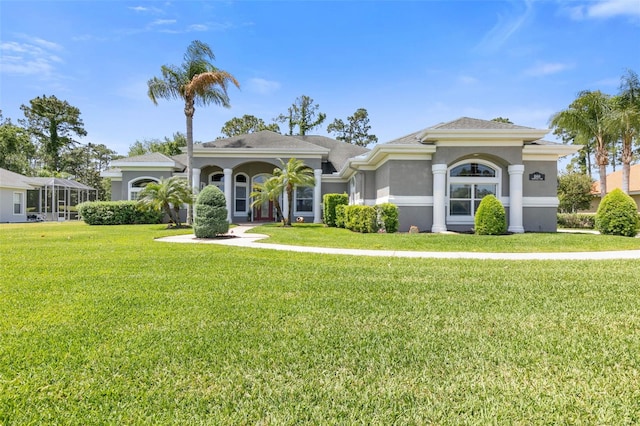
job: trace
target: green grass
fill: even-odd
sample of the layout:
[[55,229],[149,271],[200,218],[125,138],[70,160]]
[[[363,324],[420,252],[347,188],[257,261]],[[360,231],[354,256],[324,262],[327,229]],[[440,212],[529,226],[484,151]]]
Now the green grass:
[[0,226],[0,313],[0,425],[29,424],[380,424],[637,424],[640,420],[640,314],[638,306],[640,268],[637,261],[497,261],[366,258],[279,252],[213,245],[159,243],[153,238],[178,233],[153,226],[92,227],[69,222]]
[[406,233],[384,234],[363,234],[337,228],[330,228],[320,224],[295,224],[291,227],[283,227],[277,224],[266,224],[254,228],[248,232],[270,235],[269,239],[261,240],[261,242],[278,244],[340,248],[448,252],[487,252],[510,253],[607,251],[622,250],[640,250],[640,238],[636,238],[578,233],[531,233],[496,236],[485,236],[470,234],[436,234],[428,233],[410,234]]

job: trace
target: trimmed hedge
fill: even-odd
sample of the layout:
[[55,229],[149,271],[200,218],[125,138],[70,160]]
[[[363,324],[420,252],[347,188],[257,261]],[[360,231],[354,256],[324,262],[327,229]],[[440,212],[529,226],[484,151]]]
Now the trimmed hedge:
[[356,205],[345,206],[345,227],[352,231],[364,233],[373,233],[378,231],[377,223],[377,213],[375,208],[371,206]]
[[375,206],[377,214],[377,218],[378,228],[384,232],[389,233],[394,233],[398,231],[399,223],[399,218],[398,220],[399,212],[398,208],[395,204],[389,203],[384,203]]
[[195,207],[194,233],[197,238],[214,238],[227,232],[229,228],[229,223],[227,217],[226,198],[220,189],[213,185],[208,185],[201,191],[196,200]]
[[346,193],[342,194],[332,193],[328,193],[323,196],[323,216],[324,222],[327,226],[332,227],[336,227],[336,207],[339,205],[348,205],[348,196]]
[[621,189],[617,188],[605,196],[601,201],[596,214],[595,221],[595,227],[601,234],[616,235],[632,237],[636,236],[640,227],[640,219],[635,201],[628,195],[624,193]]
[[591,213],[557,213],[557,220],[558,226],[563,228],[586,229],[593,229],[595,226],[595,214]]
[[116,225],[139,224],[154,224],[161,223],[164,213],[159,211],[155,211],[142,208],[136,201],[98,201],[94,202],[85,202],[78,205],[77,207],[79,214],[86,224],[93,225]]
[[346,226],[346,209],[347,205],[339,204],[335,207],[336,220],[335,218],[335,221],[336,227],[341,228],[345,228]]
[[501,235],[507,233],[507,227],[506,214],[503,204],[493,195],[486,195],[481,201],[475,215],[475,233],[479,235]]

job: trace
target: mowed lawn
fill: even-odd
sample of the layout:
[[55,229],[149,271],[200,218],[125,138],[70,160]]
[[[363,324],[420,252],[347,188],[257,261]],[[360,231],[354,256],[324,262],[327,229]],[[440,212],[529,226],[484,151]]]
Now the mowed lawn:
[[201,424],[224,425],[249,424],[277,425],[286,424],[636,424],[640,422],[640,270],[639,261],[501,261],[365,258],[282,252],[211,245],[159,243],[152,239],[174,233],[159,226],[91,227],[80,223],[0,224],[0,424]]

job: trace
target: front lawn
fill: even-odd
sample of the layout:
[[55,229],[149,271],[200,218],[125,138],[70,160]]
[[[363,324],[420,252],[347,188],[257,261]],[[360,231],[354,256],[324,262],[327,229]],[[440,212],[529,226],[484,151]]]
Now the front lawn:
[[516,261],[367,258],[270,251],[206,244],[173,244],[153,242],[156,237],[185,232],[152,225],[100,227],[68,222],[0,226],[0,424],[273,424],[637,424],[640,420],[640,312],[638,308],[640,267],[637,261]]
[[496,236],[483,236],[471,234],[436,234],[428,233],[410,234],[406,233],[384,234],[362,234],[343,229],[326,227],[321,224],[295,224],[291,227],[283,227],[278,224],[265,224],[252,229],[248,232],[270,235],[269,239],[260,242],[293,245],[339,248],[448,252],[492,252],[501,253],[558,252],[606,251],[621,250],[640,250],[640,238],[636,238],[580,233],[531,233]]

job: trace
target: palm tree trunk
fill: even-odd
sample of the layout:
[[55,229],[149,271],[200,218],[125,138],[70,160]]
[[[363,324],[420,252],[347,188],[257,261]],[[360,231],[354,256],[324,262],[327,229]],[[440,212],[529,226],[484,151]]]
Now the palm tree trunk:
[[622,159],[621,157],[623,167],[622,172],[622,189],[625,194],[629,194],[630,176],[630,164],[632,160],[632,137],[625,135],[623,138]]
[[286,189],[288,200],[288,208],[287,217],[285,223],[286,226],[290,226],[292,222],[293,210],[293,188],[288,184]]
[[[195,111],[194,108],[194,101],[186,99],[185,104],[186,128],[187,152],[187,168],[188,186],[191,191],[193,188],[193,116]],[[187,225],[193,225],[193,208],[192,204],[187,204]]]

